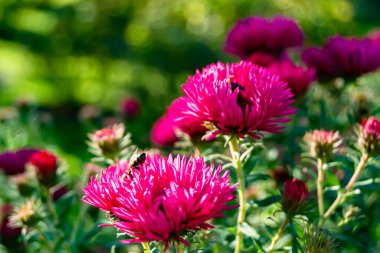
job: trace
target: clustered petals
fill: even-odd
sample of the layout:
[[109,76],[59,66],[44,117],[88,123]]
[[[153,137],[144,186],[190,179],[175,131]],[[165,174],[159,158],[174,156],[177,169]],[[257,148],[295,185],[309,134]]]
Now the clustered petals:
[[206,165],[203,158],[189,158],[178,156],[174,158],[170,155],[164,158],[157,156],[153,158],[148,157],[138,170],[129,167],[128,162],[122,162],[103,171],[99,178],[92,177],[90,182],[84,189],[83,201],[100,209],[112,217],[110,224],[133,238],[121,241],[126,243],[160,241],[168,246],[171,241],[178,241],[188,245],[187,239],[181,236],[188,231],[195,231],[201,229],[207,229],[213,227],[207,222],[211,219],[223,216],[222,211],[232,208],[226,204],[235,198],[234,194],[235,186],[230,186],[228,173],[221,174],[222,166],[216,167]]
[[305,50],[302,55],[302,59],[307,65],[316,69],[318,76],[320,80],[330,80],[338,77],[342,77],[348,80],[354,79],[366,73],[374,71],[380,67],[380,43],[376,43],[375,41],[368,38],[363,39],[353,38],[345,38],[337,35],[336,37],[330,38],[322,48],[312,47]]
[[257,132],[262,131],[273,133],[278,133],[283,128],[280,123],[284,123],[289,120],[287,116],[295,113],[295,109],[291,106],[294,102],[293,95],[285,82],[281,81],[279,77],[273,74],[266,69],[257,66],[251,63],[243,61],[239,63],[225,64],[219,63],[210,65],[206,67],[201,71],[197,70],[195,75],[189,77],[186,83],[181,87],[185,95],[179,99],[182,101],[176,105],[175,122],[194,122],[193,125],[200,124],[209,130],[207,140],[212,140],[217,134],[230,135],[236,135],[242,139],[246,134],[258,138]]

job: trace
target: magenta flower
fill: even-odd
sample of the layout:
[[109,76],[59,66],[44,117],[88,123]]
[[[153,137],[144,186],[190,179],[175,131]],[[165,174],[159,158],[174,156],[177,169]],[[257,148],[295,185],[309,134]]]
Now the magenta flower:
[[280,124],[289,120],[286,116],[295,113],[295,109],[291,106],[293,104],[292,95],[286,83],[281,80],[266,69],[247,62],[234,63],[225,65],[219,62],[208,66],[201,71],[197,71],[195,75],[188,78],[187,83],[183,85],[182,89],[185,95],[181,104],[177,106],[178,115],[175,121],[185,121],[200,122],[209,129],[207,140],[213,139],[217,134],[230,135],[236,135],[241,138],[248,135],[258,138],[257,131],[264,131],[277,134],[283,128]]
[[161,146],[172,146],[177,140],[178,142],[178,138],[175,131],[174,123],[171,117],[170,118],[167,114],[162,117],[156,121],[152,128],[150,135],[151,142],[156,145]]
[[188,241],[183,236],[186,232],[212,228],[208,221],[216,217],[222,217],[224,210],[237,207],[235,206],[227,206],[227,203],[235,198],[234,194],[235,186],[230,186],[228,172],[221,175],[222,166],[218,166],[215,170],[213,165],[209,166],[204,162],[203,158],[189,158],[178,156],[174,158],[170,155],[164,158],[157,156],[153,158],[147,157],[146,161],[138,169],[128,166],[128,162],[109,167],[97,178],[92,177],[90,183],[83,189],[84,193],[83,201],[99,208],[107,213],[110,218],[110,225],[131,236],[133,239],[122,240],[123,243],[146,242],[158,241],[164,243],[167,248],[171,241],[178,241],[188,245]]
[[279,75],[282,81],[287,82],[293,93],[297,96],[302,95],[306,93],[309,87],[316,78],[315,74],[315,70],[311,68],[305,69],[299,66],[294,65],[291,61],[282,61],[280,62],[275,62],[269,66],[269,70],[273,73]]
[[243,20],[238,21],[234,27],[230,31],[227,37],[225,48],[225,51],[234,55],[238,56],[242,59],[246,59],[256,52],[263,52],[277,57],[283,53],[286,48],[302,45],[303,41],[303,34],[300,28],[292,19],[284,17],[278,16],[271,20],[259,17],[249,17]]
[[370,39],[344,38],[340,36],[335,36],[337,37],[330,38],[325,45],[321,48],[312,47],[305,50],[302,55],[302,59],[307,65],[316,69],[319,79],[324,80],[330,80],[338,77],[342,77],[349,80],[354,79],[366,73],[371,72],[380,67],[380,44]]

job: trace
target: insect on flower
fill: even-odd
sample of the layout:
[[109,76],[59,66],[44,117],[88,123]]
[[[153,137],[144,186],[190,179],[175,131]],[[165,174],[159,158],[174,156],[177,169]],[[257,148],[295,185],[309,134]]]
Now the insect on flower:
[[138,154],[137,149],[132,155],[130,159],[128,164],[128,168],[125,172],[122,177],[122,179],[123,181],[128,174],[131,178],[133,177],[131,168],[138,170],[139,172],[140,170],[139,166],[144,164],[144,163],[146,160],[146,154],[144,153],[139,153]]

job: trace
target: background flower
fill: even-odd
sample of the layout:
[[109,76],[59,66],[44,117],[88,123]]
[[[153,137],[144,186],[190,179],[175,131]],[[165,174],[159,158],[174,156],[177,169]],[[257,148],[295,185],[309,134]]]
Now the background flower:
[[302,59],[307,65],[316,69],[318,76],[320,80],[329,80],[338,77],[342,77],[348,80],[354,79],[364,74],[375,70],[380,67],[380,44],[370,39],[346,38],[340,36],[336,36],[331,38],[324,44],[323,48],[312,47],[305,50],[302,55]]
[[302,45],[303,39],[303,34],[300,28],[292,19],[284,17],[278,16],[271,20],[259,17],[251,17],[238,21],[228,34],[225,47],[225,51],[240,57],[242,59],[246,59],[256,52],[262,52],[261,56],[267,55],[267,61],[271,55],[277,58],[287,48]]

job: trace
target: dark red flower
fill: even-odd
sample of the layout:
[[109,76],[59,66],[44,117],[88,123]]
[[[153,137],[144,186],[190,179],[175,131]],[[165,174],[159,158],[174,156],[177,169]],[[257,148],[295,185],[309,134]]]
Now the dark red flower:
[[292,202],[299,203],[303,201],[308,198],[308,194],[309,196],[307,185],[302,181],[295,178],[285,181],[284,188],[284,196],[286,200],[287,201]]
[[309,196],[308,188],[306,184],[302,181],[295,178],[288,180],[285,181],[283,190],[282,195],[282,205],[284,210],[288,215],[292,215],[299,214],[304,210],[305,204]]
[[39,181],[43,184],[49,184],[49,185],[53,184],[58,166],[58,162],[56,156],[47,151],[40,151],[40,152],[33,154],[29,161],[32,166],[36,169],[36,174]]
[[25,166],[29,160],[32,155],[39,151],[36,149],[30,148],[26,148],[24,149],[20,149],[16,151],[7,151],[0,154],[0,170],[7,175],[16,175],[25,172]]
[[21,233],[21,228],[15,228],[9,225],[9,216],[12,210],[12,206],[9,204],[7,204],[0,207],[2,217],[1,218],[0,222],[1,226],[0,227],[0,232],[1,236],[0,236],[2,244],[3,243],[9,243],[14,244]]

